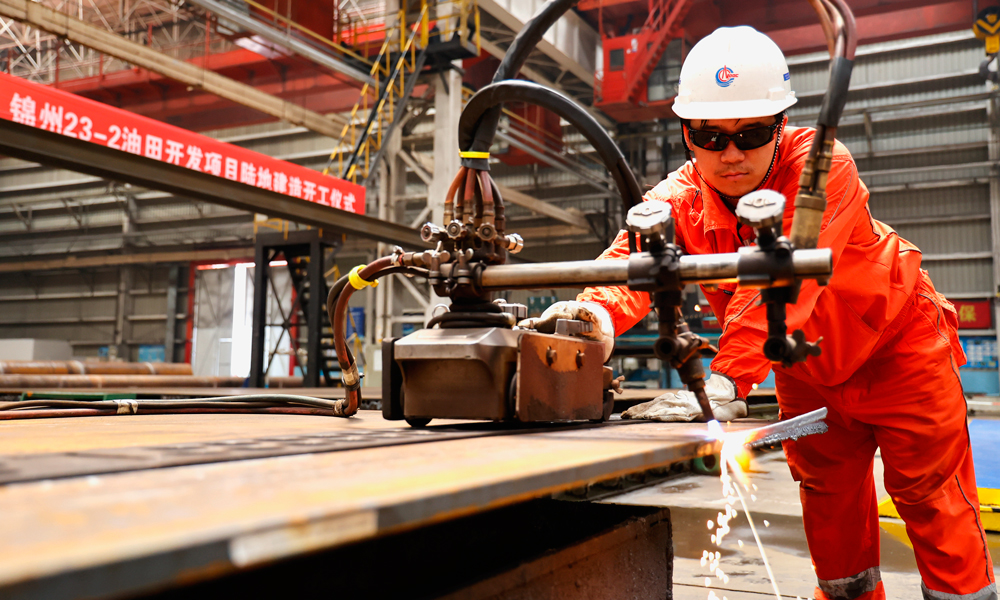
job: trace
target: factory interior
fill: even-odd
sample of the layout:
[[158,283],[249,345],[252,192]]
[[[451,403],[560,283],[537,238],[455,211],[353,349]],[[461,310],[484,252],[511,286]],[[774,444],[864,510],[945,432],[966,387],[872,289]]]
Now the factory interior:
[[0,599],[197,598],[589,599],[750,600],[805,598],[995,600],[1000,544],[1000,57],[1000,3],[988,0],[0,0],[0,515]]

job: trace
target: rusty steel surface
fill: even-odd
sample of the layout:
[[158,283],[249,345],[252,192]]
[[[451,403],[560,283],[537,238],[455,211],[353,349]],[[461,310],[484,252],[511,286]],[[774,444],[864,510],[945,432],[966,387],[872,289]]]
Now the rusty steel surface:
[[114,362],[85,362],[72,360],[64,361],[25,361],[5,360],[0,362],[0,375],[164,375],[192,375],[191,365],[186,363],[154,363],[148,362],[136,363]]
[[[83,450],[76,449],[60,452],[17,452],[0,456],[0,485],[5,484],[170,467],[325,452],[332,452],[500,435],[517,435],[538,431],[553,431],[569,425],[554,425],[517,428],[491,423],[464,423],[432,426],[428,428],[365,428],[253,437],[242,433],[230,438],[137,446],[96,447]],[[622,426],[637,422],[633,421],[618,421],[615,425]]]
[[[178,581],[220,574],[282,558],[444,520],[662,466],[717,451],[717,442],[706,439],[703,424],[637,424],[463,439],[177,467],[0,486],[0,511],[6,523],[0,530],[0,597],[73,597],[78,591],[66,582],[89,582],[91,596],[128,594]],[[0,455],[74,451],[227,439],[237,432],[256,437],[362,429],[387,431],[404,427],[369,411],[350,419],[248,415],[219,416],[169,415],[132,420],[115,417],[0,423]]]
[[[67,374],[0,374],[0,393],[18,393],[30,391],[77,389],[138,389],[161,388],[241,388],[245,380],[240,377],[210,376],[195,376],[188,374],[172,374],[170,369],[161,369],[160,374],[88,374],[71,373]],[[267,379],[267,388],[302,388],[302,379],[295,377],[271,377]],[[138,370],[143,363],[131,363],[139,365]],[[175,390],[171,395],[177,395]]]
[[0,374],[69,374],[73,372],[70,369],[70,361],[0,361]]
[[209,443],[232,439],[246,439],[280,435],[301,436],[335,431],[348,433],[361,430],[399,429],[401,424],[368,417],[366,411],[365,417],[356,419],[336,419],[333,425],[328,417],[280,415],[141,415],[54,419],[14,422],[0,422],[0,458],[27,454],[87,452],[95,450],[111,450],[156,445],[199,443]]
[[132,388],[161,387],[237,387],[243,384],[243,378],[235,377],[215,377],[183,375],[136,375],[120,374],[116,375],[58,374],[11,374],[9,375],[0,375],[0,390],[15,390],[19,391],[36,390],[42,388],[109,388],[113,387]]
[[523,421],[601,420],[603,412],[604,386],[603,356],[604,348],[602,343],[581,340],[577,338],[539,334],[528,332],[520,337],[515,412],[518,420]]
[[189,376],[193,375],[191,365],[184,363],[109,363],[97,362],[93,363],[78,363],[82,369],[79,373],[90,375],[185,375]]

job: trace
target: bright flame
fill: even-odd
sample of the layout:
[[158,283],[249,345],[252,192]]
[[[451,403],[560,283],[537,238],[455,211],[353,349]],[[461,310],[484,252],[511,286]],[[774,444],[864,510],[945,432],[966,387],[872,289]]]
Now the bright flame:
[[732,467],[733,474],[740,484],[747,488],[749,481],[748,475],[752,453],[745,448],[746,436],[737,433],[726,436],[723,442],[721,453],[722,470],[724,474],[728,471],[727,465]]
[[[729,531],[728,520],[738,514],[732,507],[733,502],[738,499],[746,516],[772,585],[773,590],[777,599],[782,600],[775,578],[753,520],[740,487],[749,491],[749,480],[747,475],[751,454],[745,447],[747,437],[745,433],[736,432],[722,438],[723,443],[721,451],[721,479],[723,486],[723,491],[727,499],[725,522],[725,532],[720,528],[714,540],[716,544],[721,545],[723,535]],[[739,481],[734,486],[734,480],[730,473],[730,468]],[[770,524],[765,520],[765,527]]]
[[[707,524],[710,531],[714,525],[718,525],[711,537],[712,543],[721,548],[724,538],[731,530],[729,522],[738,516],[738,512],[733,506],[738,500],[743,509],[758,547],[777,600],[782,599],[772,570],[740,487],[749,492],[750,488],[748,473],[752,454],[744,447],[749,435],[745,432],[725,433],[718,421],[712,421],[707,424],[708,428],[708,439],[722,441],[720,453],[721,465],[721,481],[727,502],[724,513],[718,513],[714,523],[710,519]],[[728,583],[729,577],[720,567],[721,553],[704,551],[700,564],[709,569],[722,584]],[[707,600],[719,600],[711,590]],[[705,577],[705,587],[711,587],[711,578]],[[741,540],[736,540],[741,549],[744,544]],[[757,492],[757,486],[753,484],[753,489]],[[751,495],[751,499],[756,499],[756,495]],[[770,524],[764,520],[765,527]]]

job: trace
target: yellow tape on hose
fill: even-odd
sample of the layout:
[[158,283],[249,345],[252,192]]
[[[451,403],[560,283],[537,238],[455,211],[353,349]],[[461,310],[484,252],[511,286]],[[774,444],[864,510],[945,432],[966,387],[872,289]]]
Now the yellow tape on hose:
[[361,264],[352,269],[349,274],[349,283],[357,290],[359,290],[369,286],[374,287],[378,286],[378,281],[367,281],[361,278],[359,272],[367,266],[366,264]]
[[469,159],[490,159],[490,152],[466,151],[460,151],[460,158]]

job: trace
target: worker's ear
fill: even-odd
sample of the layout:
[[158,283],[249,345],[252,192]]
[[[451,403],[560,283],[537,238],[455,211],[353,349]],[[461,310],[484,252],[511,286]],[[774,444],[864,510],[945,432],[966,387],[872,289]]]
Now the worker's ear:
[[690,148],[691,148],[688,138],[689,134],[689,122],[685,120],[681,120],[682,132],[682,144],[684,148],[686,157],[689,162],[693,159],[693,155]]

